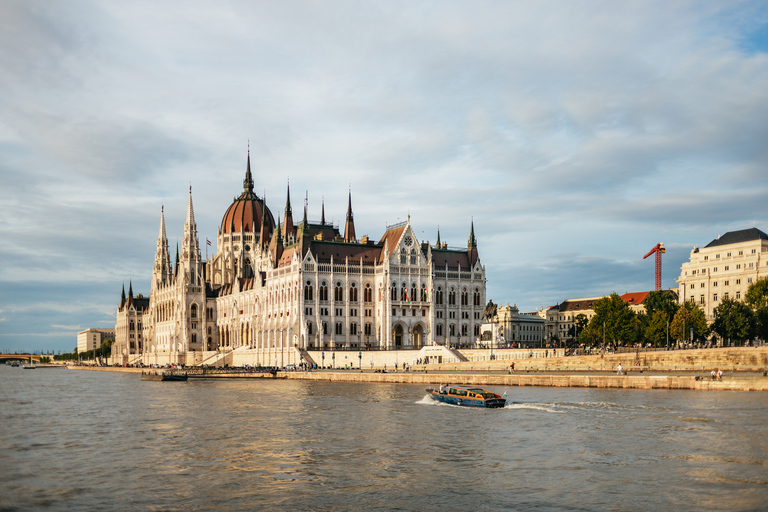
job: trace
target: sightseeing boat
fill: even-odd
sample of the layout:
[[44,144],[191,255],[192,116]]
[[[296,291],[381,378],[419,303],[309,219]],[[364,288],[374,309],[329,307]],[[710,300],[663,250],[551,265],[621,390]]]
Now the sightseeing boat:
[[154,381],[188,381],[188,374],[182,370],[170,369],[168,370],[154,370],[142,371],[141,376],[141,380]]
[[473,407],[500,408],[504,407],[506,403],[506,399],[495,393],[479,388],[474,388],[458,386],[447,386],[442,393],[436,389],[429,388],[426,390],[430,397],[434,400],[452,405]]

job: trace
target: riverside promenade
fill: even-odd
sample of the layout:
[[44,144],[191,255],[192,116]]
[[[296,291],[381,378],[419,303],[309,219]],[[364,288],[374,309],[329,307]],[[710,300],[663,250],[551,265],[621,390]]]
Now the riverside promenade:
[[[301,371],[278,371],[275,378],[295,380],[310,380],[340,382],[360,382],[405,383],[431,385],[446,383],[482,386],[586,387],[632,389],[673,389],[747,391],[768,391],[768,347],[747,347],[612,354],[558,357],[533,357],[522,359],[494,359],[449,363],[410,366],[409,371],[383,372],[379,369],[361,369]],[[231,374],[220,371],[202,378],[271,378],[272,374],[248,373],[233,370]],[[69,366],[70,369],[140,373],[142,369],[105,367]],[[723,371],[722,380],[711,380],[710,373],[715,367]],[[617,376],[615,368],[620,363],[625,373]],[[514,373],[510,367],[514,362]]]
[[[710,380],[709,376],[689,374],[674,375],[664,374],[648,374],[630,371],[628,375],[618,375],[598,372],[590,373],[517,372],[509,374],[476,370],[471,372],[419,371],[380,373],[363,370],[320,370],[316,371],[291,371],[277,372],[276,379],[343,382],[398,383],[433,385],[444,383],[479,386],[518,386],[607,388],[630,389],[673,389],[735,391],[768,391],[768,377],[755,373],[725,374],[721,380]],[[214,379],[259,379],[272,378],[271,374],[255,373],[218,373],[197,378]],[[142,369],[81,366],[69,366],[71,370],[122,372],[139,374]]]

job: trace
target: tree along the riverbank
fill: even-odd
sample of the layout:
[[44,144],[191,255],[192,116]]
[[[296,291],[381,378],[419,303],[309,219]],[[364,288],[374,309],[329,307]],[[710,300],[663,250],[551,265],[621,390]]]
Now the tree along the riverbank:
[[69,361],[86,360],[100,357],[105,358],[110,356],[111,351],[111,347],[114,341],[114,340],[110,338],[103,341],[101,345],[96,349],[80,353],[78,351],[77,347],[74,348],[73,352],[56,355],[54,356],[54,360]]
[[745,301],[752,311],[754,316],[755,326],[755,334],[759,339],[768,340],[768,278],[761,278],[750,284],[745,296]]
[[599,298],[593,306],[594,315],[580,337],[582,343],[592,344],[605,342],[607,344],[613,343],[618,344],[630,342],[634,342],[636,337],[636,325],[634,313],[615,291],[608,297]]
[[673,294],[668,291],[654,291],[649,293],[643,304],[645,307],[645,312],[637,314],[638,332],[638,337],[637,341],[643,343],[651,342],[655,346],[661,346],[666,345],[667,341],[668,328],[680,307],[677,303]]
[[746,340],[752,339],[755,334],[755,316],[749,305],[743,302],[734,300],[726,297],[720,303],[714,310],[715,319],[712,325],[712,331],[726,341],[735,342],[739,345]]
[[[690,301],[685,301],[678,310],[674,317],[670,326],[670,336],[674,339],[681,342],[688,341],[696,341],[701,342],[705,341],[709,331],[704,313],[696,304]],[[693,331],[693,340],[690,335],[692,329]]]

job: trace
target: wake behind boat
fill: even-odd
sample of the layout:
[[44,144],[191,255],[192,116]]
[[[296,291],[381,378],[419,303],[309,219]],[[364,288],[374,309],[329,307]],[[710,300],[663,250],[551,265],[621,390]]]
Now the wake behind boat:
[[497,394],[480,388],[473,388],[458,386],[448,386],[444,388],[441,385],[442,390],[437,390],[430,388],[426,390],[430,397],[436,401],[453,405],[474,407],[497,408],[501,408],[505,406],[506,400]]

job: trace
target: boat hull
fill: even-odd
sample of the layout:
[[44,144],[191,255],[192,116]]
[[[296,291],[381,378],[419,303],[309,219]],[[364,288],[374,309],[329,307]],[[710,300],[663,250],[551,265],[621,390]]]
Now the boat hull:
[[142,372],[141,377],[142,380],[151,381],[187,381],[188,377],[186,373],[182,372],[162,371],[163,372],[151,371],[149,372]]
[[445,394],[441,394],[436,391],[427,389],[429,395],[433,400],[451,405],[468,407],[491,408],[503,408],[506,404],[506,400],[502,398],[479,399],[477,398],[463,397]]

